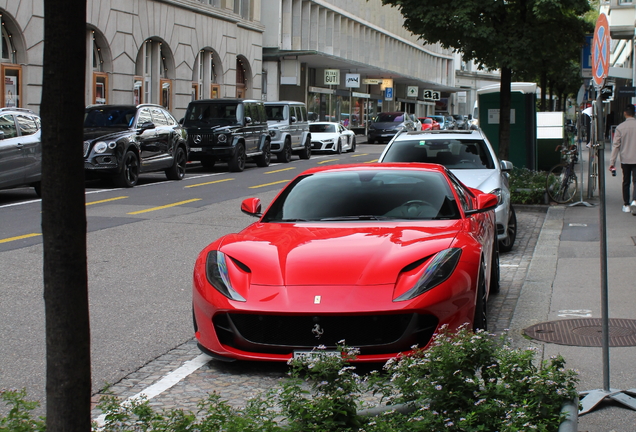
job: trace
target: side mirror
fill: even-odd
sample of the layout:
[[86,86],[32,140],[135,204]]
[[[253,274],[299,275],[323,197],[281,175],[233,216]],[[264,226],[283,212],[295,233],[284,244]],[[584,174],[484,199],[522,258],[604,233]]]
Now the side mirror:
[[509,172],[513,169],[513,165],[512,162],[505,160],[501,160],[503,161],[500,161],[501,170],[504,172]]
[[182,118],[179,120],[179,124],[183,125],[184,124],[184,120],[186,119]]
[[252,121],[251,117],[245,117],[245,124],[248,125],[252,123]]
[[149,130],[157,128],[156,127],[154,123],[150,121],[142,123],[142,124],[138,127],[137,134],[141,135],[144,131]]
[[487,211],[494,210],[498,204],[498,197],[493,194],[481,193],[477,195],[477,208],[466,212],[466,216],[470,215],[487,212]]
[[261,209],[261,202],[259,198],[247,198],[242,202],[241,207],[241,211],[246,214],[253,217],[258,217],[262,216]]
[[295,116],[291,116],[290,118],[290,122],[293,123],[295,123],[297,120]]

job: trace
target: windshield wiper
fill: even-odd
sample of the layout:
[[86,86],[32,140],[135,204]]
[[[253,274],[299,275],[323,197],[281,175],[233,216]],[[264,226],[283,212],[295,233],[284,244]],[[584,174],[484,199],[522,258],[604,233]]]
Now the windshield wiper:
[[322,221],[338,221],[343,220],[341,221],[352,220],[385,220],[389,219],[388,217],[375,215],[358,215],[354,216],[343,216],[324,218],[319,219]]

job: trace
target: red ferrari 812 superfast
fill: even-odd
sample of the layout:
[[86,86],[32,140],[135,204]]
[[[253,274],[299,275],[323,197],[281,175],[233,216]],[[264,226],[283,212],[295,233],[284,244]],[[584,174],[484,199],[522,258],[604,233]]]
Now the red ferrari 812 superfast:
[[243,200],[241,211],[260,219],[238,233],[226,235],[207,246],[196,259],[193,278],[193,308],[195,335],[202,350],[218,359],[284,361],[318,346],[331,350],[342,344],[360,349],[357,361],[380,362],[412,350],[414,346],[426,347],[437,329],[446,323],[452,330],[466,323],[476,329],[487,327],[486,308],[489,294],[498,291],[499,273],[494,211],[498,197],[467,187],[441,165],[411,163],[347,165],[310,169],[292,180],[278,195],[263,214],[258,197]]

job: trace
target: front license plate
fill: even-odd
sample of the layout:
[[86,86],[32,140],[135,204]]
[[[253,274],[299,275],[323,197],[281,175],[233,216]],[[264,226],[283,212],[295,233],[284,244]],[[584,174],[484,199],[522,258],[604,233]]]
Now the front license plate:
[[321,354],[325,354],[329,356],[341,356],[340,352],[335,350],[319,350],[315,351],[307,350],[295,350],[293,353],[293,358],[296,359],[301,358],[310,360],[313,359],[319,359]]
[[195,152],[201,152],[202,150],[202,148],[196,147],[192,147],[191,146],[190,151]]

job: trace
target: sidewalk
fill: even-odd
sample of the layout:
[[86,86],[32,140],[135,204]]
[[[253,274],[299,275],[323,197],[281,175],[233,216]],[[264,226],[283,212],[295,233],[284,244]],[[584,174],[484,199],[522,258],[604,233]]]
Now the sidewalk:
[[[583,199],[594,207],[561,205],[549,207],[511,324],[511,333],[519,347],[533,346],[542,352],[544,358],[559,354],[564,356],[568,367],[578,371],[580,380],[578,387],[579,391],[603,390],[603,372],[602,347],[572,346],[543,342],[522,337],[523,330],[538,323],[580,318],[601,318],[600,204],[597,190],[594,198],[587,199],[587,176],[584,182]],[[636,320],[636,283],[636,216],[621,211],[622,204],[621,185],[622,174],[619,168],[617,177],[612,177],[608,172],[610,148],[605,151],[607,244],[609,319]],[[607,400],[588,413],[579,417],[578,432],[636,432],[636,412],[615,402]],[[624,390],[636,389],[636,346],[614,347],[610,346],[609,365],[610,388]],[[628,330],[610,326],[610,338],[635,336]],[[572,328],[572,336],[576,338],[578,328]],[[587,153],[582,164],[587,168]],[[580,165],[577,165],[577,174],[580,178]],[[575,201],[581,200],[578,193]]]

